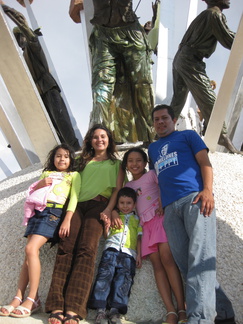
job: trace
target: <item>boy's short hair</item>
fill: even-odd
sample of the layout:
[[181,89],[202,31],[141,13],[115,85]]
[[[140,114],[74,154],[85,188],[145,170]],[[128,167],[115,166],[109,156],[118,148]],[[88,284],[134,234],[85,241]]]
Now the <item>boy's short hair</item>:
[[119,198],[124,196],[127,197],[132,198],[135,204],[136,202],[137,196],[135,190],[129,187],[125,187],[121,188],[118,192],[117,197],[117,203],[118,203]]
[[175,118],[175,115],[172,107],[168,105],[163,104],[160,104],[156,105],[153,109],[151,114],[152,116],[152,120],[154,120],[154,112],[157,111],[164,109],[166,109],[169,115],[171,116],[172,120]]

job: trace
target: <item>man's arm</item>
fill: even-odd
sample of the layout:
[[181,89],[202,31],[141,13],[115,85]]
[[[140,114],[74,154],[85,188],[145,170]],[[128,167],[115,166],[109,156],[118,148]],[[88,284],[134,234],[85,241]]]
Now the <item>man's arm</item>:
[[206,216],[210,216],[214,208],[213,184],[213,175],[212,166],[209,160],[207,150],[203,149],[196,154],[195,157],[200,167],[203,183],[203,190],[198,194],[193,203],[196,204],[200,199],[201,201],[201,206],[200,210],[203,215]]

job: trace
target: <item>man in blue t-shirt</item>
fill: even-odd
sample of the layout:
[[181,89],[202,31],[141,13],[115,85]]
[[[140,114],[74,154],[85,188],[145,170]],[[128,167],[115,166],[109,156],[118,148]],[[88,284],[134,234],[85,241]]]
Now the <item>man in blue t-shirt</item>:
[[158,105],[151,111],[155,130],[159,138],[156,142],[149,145],[148,152],[151,163],[150,167],[155,169],[159,180],[162,204],[165,210],[164,225],[173,256],[181,271],[186,283],[186,299],[188,323],[193,324],[199,323],[210,324],[214,323],[235,324],[233,307],[231,303],[218,284],[216,277],[216,219],[213,192],[213,176],[212,167],[208,157],[208,149],[197,133],[191,130],[175,131],[175,125],[176,121],[173,110],[169,105]]

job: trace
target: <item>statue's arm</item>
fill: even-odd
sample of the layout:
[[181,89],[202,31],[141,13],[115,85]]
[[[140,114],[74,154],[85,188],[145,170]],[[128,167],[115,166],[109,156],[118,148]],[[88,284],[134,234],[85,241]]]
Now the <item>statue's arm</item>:
[[229,28],[227,25],[226,19],[224,15],[222,13],[220,14],[215,16],[213,20],[213,31],[214,35],[223,47],[228,48],[226,49],[231,49],[235,37],[235,33],[229,29]]
[[37,41],[37,35],[30,29],[26,20],[23,14],[19,12],[13,8],[10,8],[10,7],[6,5],[2,5],[2,7],[6,15],[18,26],[20,30],[24,35],[26,37],[27,41]]
[[158,11],[159,3],[160,5],[160,0],[155,0],[154,4],[152,1],[152,9],[153,13],[152,22],[152,28],[155,26],[157,18],[158,14],[157,16]]
[[72,0],[70,1],[69,14],[73,21],[77,23],[81,23],[80,12],[82,10],[84,10],[83,1],[84,0]]

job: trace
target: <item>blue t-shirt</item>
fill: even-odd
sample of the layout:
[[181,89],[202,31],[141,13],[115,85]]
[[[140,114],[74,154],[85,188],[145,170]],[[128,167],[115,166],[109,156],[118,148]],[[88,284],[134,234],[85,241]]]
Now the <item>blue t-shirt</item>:
[[186,130],[184,131],[175,131],[166,137],[162,137],[157,141],[151,144],[148,149],[148,153],[150,158],[150,168],[155,170],[159,180],[162,204],[164,207],[173,202],[194,192],[201,191],[203,188],[203,184],[200,167],[196,160],[195,155],[200,151],[207,148],[205,144],[197,133],[191,130]]

